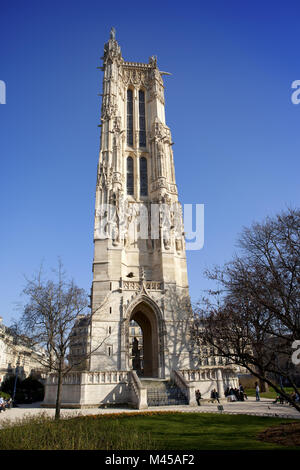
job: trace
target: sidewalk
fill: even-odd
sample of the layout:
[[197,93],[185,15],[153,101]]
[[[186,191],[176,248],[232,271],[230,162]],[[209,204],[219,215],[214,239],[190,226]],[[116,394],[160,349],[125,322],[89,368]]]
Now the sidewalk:
[[[242,414],[260,416],[278,417],[296,419],[300,419],[300,413],[290,406],[286,405],[272,404],[272,399],[262,399],[257,403],[253,397],[249,397],[249,399],[244,402],[223,403],[224,414]],[[85,415],[105,414],[114,413],[126,413],[152,411],[174,411],[208,413],[220,413],[217,408],[217,404],[204,404],[196,407],[184,406],[166,406],[150,407],[146,410],[137,410],[125,408],[105,408],[83,409],[79,410],[73,409],[61,409],[61,417],[67,417]],[[11,422],[22,418],[26,416],[35,416],[40,414],[44,414],[48,416],[54,417],[55,409],[40,408],[40,403],[34,403],[29,405],[20,405],[19,407],[10,409],[0,413],[0,427],[7,421]]]

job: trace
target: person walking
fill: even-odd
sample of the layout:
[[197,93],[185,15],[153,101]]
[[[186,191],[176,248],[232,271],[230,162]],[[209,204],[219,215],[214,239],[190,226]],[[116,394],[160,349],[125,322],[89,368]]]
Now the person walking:
[[201,405],[200,401],[202,397],[200,390],[198,390],[200,389],[196,390],[195,394],[196,396],[196,400],[199,407]]
[[239,393],[240,401],[244,401],[244,389],[242,385],[243,384],[240,384],[239,389]]
[[258,383],[258,382],[255,383],[256,387],[256,401],[260,401],[260,389]]

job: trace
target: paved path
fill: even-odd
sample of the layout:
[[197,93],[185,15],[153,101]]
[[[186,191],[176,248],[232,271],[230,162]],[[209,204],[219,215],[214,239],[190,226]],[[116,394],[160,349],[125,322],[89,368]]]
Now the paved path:
[[[272,404],[272,400],[263,398],[260,402],[256,402],[254,397],[250,397],[247,401],[243,402],[223,403],[224,413],[229,414],[241,414],[261,416],[280,417],[285,418],[300,419],[300,413],[289,405]],[[30,405],[23,405],[0,413],[0,428],[6,423],[21,419],[25,416],[34,416],[42,413],[48,416],[54,417],[55,409],[49,409],[41,408],[39,403],[35,403]],[[63,409],[61,412],[62,417],[68,417],[81,415],[119,413],[123,412],[130,413],[142,412],[146,410],[137,410],[121,408],[100,408],[76,410],[72,409]],[[184,406],[167,406],[149,407],[147,411],[172,411],[193,412],[208,413],[206,412],[219,413],[216,404],[204,404],[196,407]]]

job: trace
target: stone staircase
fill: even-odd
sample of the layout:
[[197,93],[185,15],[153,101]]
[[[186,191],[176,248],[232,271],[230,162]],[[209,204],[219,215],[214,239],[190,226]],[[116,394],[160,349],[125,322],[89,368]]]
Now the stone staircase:
[[188,401],[186,397],[178,387],[173,383],[171,381],[159,379],[141,379],[142,384],[147,390],[147,400],[148,406],[159,406],[182,405],[187,405]]

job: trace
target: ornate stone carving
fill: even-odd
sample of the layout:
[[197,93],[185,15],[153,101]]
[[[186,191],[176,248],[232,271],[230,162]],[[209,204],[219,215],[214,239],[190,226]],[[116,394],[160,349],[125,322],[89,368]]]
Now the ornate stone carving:
[[112,28],[110,34],[110,38],[108,42],[104,44],[104,54],[102,58],[103,59],[103,63],[106,64],[110,62],[116,61],[120,64],[123,60],[121,52],[121,49],[118,43],[115,38],[115,30],[116,29]]
[[150,87],[149,86],[149,71],[147,70],[142,70],[136,69],[133,67],[129,67],[123,66],[122,81],[127,88],[130,84],[136,87],[140,87],[142,86],[146,88]]
[[[123,290],[140,291],[141,289],[141,281],[123,281],[122,286]],[[162,282],[156,281],[145,281],[142,283],[147,290],[155,291],[159,291],[163,289],[163,285]]]
[[113,170],[110,166],[109,168],[105,160],[99,164],[98,174],[97,179],[97,187],[104,188],[108,188],[111,183],[112,180]]
[[152,67],[156,68],[157,66],[157,56],[153,55],[154,56],[149,57],[149,63]]
[[120,149],[121,145],[122,137],[123,132],[124,134],[124,130],[121,130],[121,117],[119,116],[115,117],[114,118],[113,125],[113,129],[114,130],[110,131],[113,135],[113,147],[119,149]]
[[115,97],[114,96],[106,95],[107,96],[103,97],[103,101],[101,111],[101,120],[103,121],[108,120],[115,116],[115,115],[117,111],[117,105],[115,101]]

